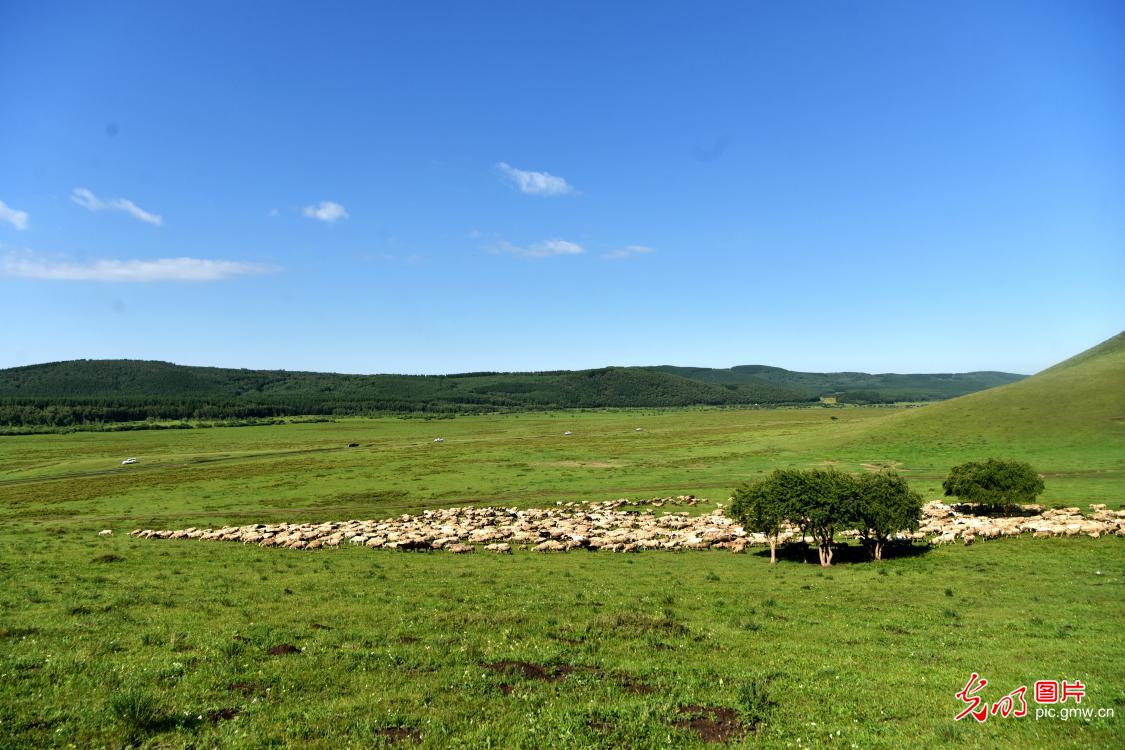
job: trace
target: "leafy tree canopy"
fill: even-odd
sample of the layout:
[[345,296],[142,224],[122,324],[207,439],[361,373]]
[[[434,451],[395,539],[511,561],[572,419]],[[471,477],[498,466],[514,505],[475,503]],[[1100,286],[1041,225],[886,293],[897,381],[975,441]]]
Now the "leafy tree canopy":
[[990,458],[982,462],[970,462],[954,466],[943,483],[944,495],[955,496],[963,501],[996,507],[1017,504],[1030,503],[1046,489],[1043,480],[1028,463]]

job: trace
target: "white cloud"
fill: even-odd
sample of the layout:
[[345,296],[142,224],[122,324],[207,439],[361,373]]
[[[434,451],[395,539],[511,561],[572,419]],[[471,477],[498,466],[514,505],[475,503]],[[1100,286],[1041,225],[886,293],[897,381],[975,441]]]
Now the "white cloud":
[[88,189],[79,187],[73,190],[71,196],[73,202],[91,211],[109,210],[125,212],[139,220],[159,227],[164,221],[160,215],[150,213],[142,209],[131,201],[123,198],[117,198],[105,200],[101,199]]
[[494,250],[498,252],[504,252],[523,257],[534,258],[539,258],[563,255],[572,255],[584,253],[584,248],[579,244],[560,239],[549,239],[526,246],[518,246],[503,240],[494,245]]
[[505,162],[500,162],[496,166],[504,176],[517,186],[520,191],[526,194],[545,196],[556,196],[570,194],[578,192],[564,178],[545,172],[526,171],[515,168]]
[[139,283],[168,281],[179,282],[219,281],[236,276],[269,273],[279,269],[263,264],[221,260],[200,259],[186,257],[149,260],[133,259],[128,260],[106,259],[77,262],[47,258],[29,251],[7,253],[0,257],[0,276],[7,276],[59,281],[90,281]]
[[269,218],[270,217],[275,217],[279,216],[279,209],[275,208],[272,208],[268,213]]
[[27,212],[13,209],[9,207],[2,201],[0,201],[0,222],[7,222],[11,224],[18,230],[23,230],[27,229],[29,217]]
[[641,245],[630,245],[623,248],[618,249],[602,255],[602,259],[619,260],[624,259],[641,254],[647,254],[655,252],[653,248]]
[[317,219],[329,223],[333,223],[341,219],[348,218],[349,214],[343,206],[337,203],[330,201],[323,201],[316,205],[310,205],[303,208],[302,212],[304,216]]

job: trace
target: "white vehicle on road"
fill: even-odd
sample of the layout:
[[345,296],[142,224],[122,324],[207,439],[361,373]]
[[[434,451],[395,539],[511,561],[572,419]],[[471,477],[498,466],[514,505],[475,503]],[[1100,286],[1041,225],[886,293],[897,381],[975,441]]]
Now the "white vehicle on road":
[[122,461],[122,465],[129,465],[138,463],[138,459],[134,457],[130,457]]
[[433,440],[434,443],[444,443],[446,439],[439,437]]

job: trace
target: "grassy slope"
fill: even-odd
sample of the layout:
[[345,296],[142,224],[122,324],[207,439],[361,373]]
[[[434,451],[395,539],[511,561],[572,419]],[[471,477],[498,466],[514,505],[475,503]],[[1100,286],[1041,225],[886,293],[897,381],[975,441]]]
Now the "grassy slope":
[[1017,383],[896,414],[883,422],[867,424],[852,437],[855,449],[896,452],[904,460],[926,464],[922,457],[971,453],[1009,455],[1035,462],[1045,472],[1080,471],[1092,476],[1102,473],[1121,473],[1125,459],[1125,332],[1058,365]]
[[1083,441],[1125,435],[1125,332],[1093,348],[1027,379],[984,392],[975,393],[909,413],[881,428],[901,435],[973,437],[983,435],[1005,440],[1058,443],[1060,437],[1068,441]]

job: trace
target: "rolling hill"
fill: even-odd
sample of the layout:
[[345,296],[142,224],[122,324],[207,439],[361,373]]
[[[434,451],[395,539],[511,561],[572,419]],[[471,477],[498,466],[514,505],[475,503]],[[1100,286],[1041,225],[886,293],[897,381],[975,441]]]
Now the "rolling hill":
[[1015,383],[892,415],[872,426],[865,436],[855,438],[864,442],[907,443],[988,447],[992,449],[1011,449],[1027,455],[1067,451],[1082,451],[1091,456],[1097,455],[1116,465],[1125,454],[1125,336],[1123,332],[1094,347],[1039,373]]
[[727,370],[667,367],[610,367],[591,370],[520,373],[489,372],[431,376],[344,374],[193,367],[154,361],[116,360],[76,360],[0,370],[0,426],[20,427],[185,419],[238,419],[304,415],[384,413],[465,413],[514,410],[621,407],[663,407],[701,405],[794,404],[816,402],[821,396],[832,395],[845,402],[870,403],[947,398],[1017,380],[1022,376],[1000,373],[890,375],[797,373],[777,368],[746,366]]

